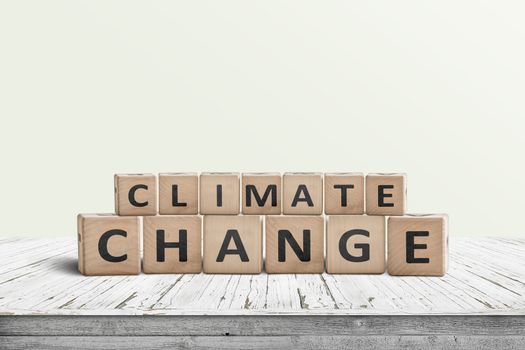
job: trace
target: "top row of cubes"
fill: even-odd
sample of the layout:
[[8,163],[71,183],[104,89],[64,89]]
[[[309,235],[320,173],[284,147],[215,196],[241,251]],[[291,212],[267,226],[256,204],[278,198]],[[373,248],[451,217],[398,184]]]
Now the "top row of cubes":
[[[254,215],[321,215],[323,211],[323,173],[286,173],[282,176],[278,173],[242,173],[242,214]],[[349,173],[325,173],[324,178],[324,213],[331,215],[358,215],[362,214],[375,215],[404,215],[406,211],[406,174],[377,174]],[[200,215],[236,215],[240,213],[240,173],[201,173],[199,190],[199,175],[195,173],[161,173],[158,177],[159,181],[158,202],[159,206],[158,213],[166,215],[185,215],[198,214],[200,205]],[[157,176],[153,174],[116,174],[115,179],[115,207],[117,215],[157,215]]]

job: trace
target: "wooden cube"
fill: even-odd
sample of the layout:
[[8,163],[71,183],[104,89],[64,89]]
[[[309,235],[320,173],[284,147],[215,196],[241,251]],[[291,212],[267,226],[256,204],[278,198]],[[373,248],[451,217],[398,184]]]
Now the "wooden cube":
[[322,216],[266,216],[266,272],[270,274],[275,273],[322,273],[324,270],[324,220]]
[[114,178],[115,182],[115,210],[118,215],[123,216],[137,216],[156,215],[157,211],[157,183],[156,176],[152,174],[116,174]]
[[278,173],[244,173],[242,176],[242,210],[243,214],[256,215],[276,215],[281,214],[281,175]]
[[406,175],[401,173],[397,174],[368,174],[366,178],[366,213],[369,215],[386,215],[397,216],[404,215],[406,211]]
[[347,216],[336,215],[327,217],[326,262],[326,271],[333,274],[344,273],[354,274],[355,273],[376,273],[381,274],[385,272],[386,264],[385,249],[386,251],[386,242],[385,231],[386,227],[385,217],[381,216],[367,216],[363,215]]
[[191,215],[198,214],[198,173],[161,173],[159,176],[159,213],[165,215]]
[[325,213],[329,215],[339,214],[340,215],[351,215],[363,214],[365,209],[365,198],[364,173],[326,173],[324,177],[325,191]]
[[285,173],[283,177],[283,213],[287,215],[318,215],[322,214],[323,208],[323,183],[322,174],[318,173]]
[[200,216],[170,215],[160,215],[144,217],[143,222],[144,251],[143,260],[143,269],[145,273],[200,273],[202,269],[201,246],[201,222],[202,220]]
[[203,269],[205,273],[249,274],[257,274],[262,272],[263,260],[262,231],[262,220],[261,216],[204,216],[204,232],[203,236],[204,248]]
[[200,208],[201,214],[228,215],[237,215],[240,211],[240,182],[238,173],[202,173],[200,177]]
[[78,236],[78,266],[79,270],[82,274],[90,276],[95,275],[136,275],[140,273],[140,219],[137,217],[120,217],[113,214],[81,214],[77,216]]
[[447,268],[448,246],[448,217],[443,214],[438,214],[434,215],[410,215],[399,217],[389,217],[388,222],[388,271],[389,275],[442,276],[446,273]]

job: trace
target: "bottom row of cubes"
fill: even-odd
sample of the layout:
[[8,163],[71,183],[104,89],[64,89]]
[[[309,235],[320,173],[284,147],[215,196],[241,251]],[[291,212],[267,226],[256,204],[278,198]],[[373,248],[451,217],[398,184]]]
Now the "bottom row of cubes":
[[[143,226],[139,217],[128,217],[109,214],[80,214],[78,218],[78,235],[79,271],[86,275],[126,275],[139,274],[141,270],[141,231],[143,238],[143,251],[142,266],[144,273],[201,273],[258,274],[264,270],[268,273],[320,273],[325,272],[341,274],[380,274],[386,271],[392,275],[442,276],[446,273],[448,248],[446,215],[412,215],[392,217],[357,215],[353,216],[326,216],[326,226],[324,216],[266,216],[264,228],[262,216],[204,216],[204,226],[202,216],[180,216],[162,215],[143,217]],[[263,230],[265,234],[265,244],[263,244]]]

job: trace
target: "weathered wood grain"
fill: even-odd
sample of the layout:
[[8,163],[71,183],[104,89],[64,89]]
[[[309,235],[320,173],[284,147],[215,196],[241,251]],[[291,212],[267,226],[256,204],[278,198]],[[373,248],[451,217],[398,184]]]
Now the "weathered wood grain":
[[450,270],[444,277],[394,277],[387,275],[337,275],[323,274],[301,275],[206,275],[202,274],[192,275],[169,274],[161,275],[115,276],[86,277],[77,272],[76,243],[74,239],[33,240],[29,239],[0,239],[0,253],[4,259],[0,267],[0,314],[7,315],[264,315],[519,315],[525,315],[525,271],[523,264],[525,253],[525,239],[463,238],[450,241]]
[[378,335],[404,336],[411,335],[454,335],[501,336],[524,335],[525,317],[519,316],[481,316],[439,315],[355,316],[320,315],[300,316],[287,315],[281,316],[260,315],[254,316],[199,316],[74,316],[0,316],[0,336],[176,336],[267,336],[300,335],[320,335],[355,336]]
[[492,349],[521,349],[525,336],[498,336],[490,337],[468,336],[408,336],[392,337],[387,335],[358,337],[352,336],[280,336],[216,337],[202,336],[192,337],[188,336],[174,337],[159,336],[133,337],[73,337],[69,336],[61,337],[0,337],[0,348],[19,349],[35,348],[42,349],[70,349],[74,348],[93,349],[162,349],[171,348],[194,349],[332,349],[424,349],[463,349],[467,350]]

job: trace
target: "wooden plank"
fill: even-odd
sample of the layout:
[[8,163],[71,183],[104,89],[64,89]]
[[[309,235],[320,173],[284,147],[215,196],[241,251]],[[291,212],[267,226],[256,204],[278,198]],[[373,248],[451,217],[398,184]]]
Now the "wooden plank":
[[302,336],[230,337],[225,336],[221,337],[168,337],[164,336],[144,337],[7,337],[0,337],[0,347],[4,348],[17,349],[37,348],[42,349],[56,348],[117,349],[144,348],[153,349],[180,348],[213,349],[217,348],[238,349],[267,349],[271,348],[286,349],[326,348],[335,349],[406,349],[410,348],[425,349],[440,349],[447,348],[456,349],[477,350],[481,348],[492,349],[521,349],[525,336],[495,336],[491,337],[469,336],[406,336],[396,337],[382,335],[378,336],[355,337],[345,336]]
[[[450,266],[448,274],[443,277],[394,277],[387,275],[332,275],[328,274],[298,275],[209,275],[202,274],[190,275],[157,275],[84,277],[76,271],[76,241],[72,239],[34,240],[17,240],[0,243],[0,251],[9,252],[16,262],[0,265],[0,314],[87,315],[286,315],[314,314],[319,315],[474,314],[499,315],[525,315],[525,271],[522,267],[522,258],[525,254],[525,239],[451,239]],[[18,249],[24,254],[13,253]]]
[[0,335],[5,336],[133,336],[219,336],[227,334],[233,336],[259,336],[306,335],[338,335],[359,336],[382,335],[388,334],[393,336],[414,335],[452,335],[503,336],[522,335],[525,328],[525,316],[443,316],[431,315],[417,316],[413,315],[405,316],[341,316],[310,315],[306,316],[131,316],[0,316]]
[[228,309],[243,309],[250,310],[263,309],[265,301],[267,284],[266,279],[266,275],[241,275],[238,285],[231,297],[224,305],[229,305]]
[[1,278],[4,279],[6,274],[15,272],[26,267],[31,267],[34,269],[44,266],[46,261],[60,255],[71,252],[74,252],[76,258],[76,246],[72,246],[71,242],[67,241],[65,242],[61,241],[57,242],[53,241],[44,244],[32,245],[34,244],[25,245],[18,250],[16,246],[10,248],[8,253],[1,255],[5,260],[0,273]]

